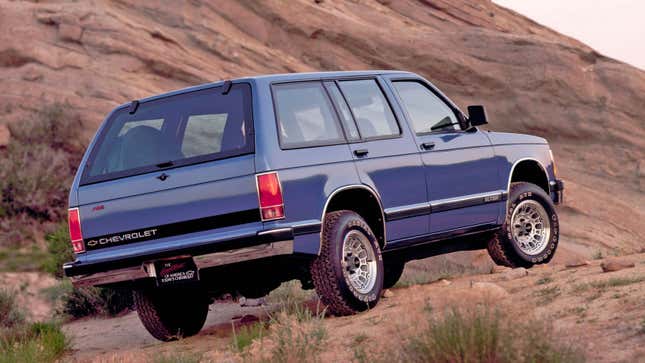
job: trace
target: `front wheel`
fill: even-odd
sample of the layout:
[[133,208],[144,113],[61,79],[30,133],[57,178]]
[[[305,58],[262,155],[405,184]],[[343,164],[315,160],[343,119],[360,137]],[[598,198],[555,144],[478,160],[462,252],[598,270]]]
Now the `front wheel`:
[[198,289],[184,288],[186,289],[156,289],[134,290],[134,297],[135,306],[140,320],[149,333],[157,339],[163,341],[170,341],[194,335],[200,331],[204,324],[208,313],[209,301],[204,292]]
[[548,263],[554,256],[559,240],[559,220],[553,203],[549,196],[540,188],[534,184],[523,182],[511,183],[506,219],[501,229],[490,240],[487,247],[490,255],[494,262],[500,265],[511,267],[530,267],[536,264]]
[[360,215],[354,212],[345,210],[328,213],[325,217],[321,241],[322,248],[320,254],[312,263],[310,268],[314,286],[322,302],[327,306],[328,312],[334,315],[349,315],[374,307],[379,299],[383,288],[384,268],[380,249],[376,238],[367,224]]

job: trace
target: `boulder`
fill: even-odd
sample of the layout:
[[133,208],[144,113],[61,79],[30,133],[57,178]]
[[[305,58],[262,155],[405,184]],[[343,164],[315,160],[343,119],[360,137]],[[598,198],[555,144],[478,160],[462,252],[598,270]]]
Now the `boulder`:
[[612,272],[635,267],[635,262],[624,259],[616,258],[610,258],[612,259],[607,259],[601,263],[601,267],[603,272]]
[[394,293],[389,289],[385,289],[384,291],[383,289],[382,297],[385,298],[390,298],[394,296]]
[[0,124],[0,148],[8,146],[11,136],[9,129],[6,125],[2,124]]

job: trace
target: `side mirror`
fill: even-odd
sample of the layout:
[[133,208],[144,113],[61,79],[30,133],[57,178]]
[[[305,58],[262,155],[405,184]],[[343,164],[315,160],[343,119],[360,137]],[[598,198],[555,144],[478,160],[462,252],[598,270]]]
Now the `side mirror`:
[[468,113],[468,120],[471,126],[478,126],[483,125],[488,123],[487,118],[486,112],[484,106],[480,105],[472,105],[467,107]]

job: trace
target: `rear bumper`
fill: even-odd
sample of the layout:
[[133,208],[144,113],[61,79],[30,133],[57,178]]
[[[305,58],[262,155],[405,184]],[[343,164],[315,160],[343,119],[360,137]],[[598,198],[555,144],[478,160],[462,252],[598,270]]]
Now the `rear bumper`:
[[555,205],[564,203],[564,183],[561,179],[557,179],[550,182],[551,197]]
[[146,254],[124,259],[94,263],[81,263],[77,261],[65,263],[63,269],[66,276],[71,278],[72,282],[75,286],[88,286],[105,285],[154,277],[154,268],[148,268],[154,260],[165,258],[184,256],[192,256],[198,268],[201,269],[274,256],[292,254],[294,250],[293,244],[294,234],[291,228],[276,229],[258,232],[253,238],[248,238],[232,240],[227,243],[220,243],[204,246],[185,248],[179,248],[159,253]]

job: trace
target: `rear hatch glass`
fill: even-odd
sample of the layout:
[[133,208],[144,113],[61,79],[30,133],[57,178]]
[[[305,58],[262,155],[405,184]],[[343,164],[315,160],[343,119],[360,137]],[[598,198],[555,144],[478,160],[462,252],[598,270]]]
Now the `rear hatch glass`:
[[251,104],[251,92],[249,84],[242,83],[233,85],[227,94],[222,94],[223,87],[214,87],[161,98],[141,103],[132,115],[127,108],[118,109],[108,120],[101,132],[85,166],[81,180],[82,185],[116,179],[155,171],[252,153],[253,147]]

